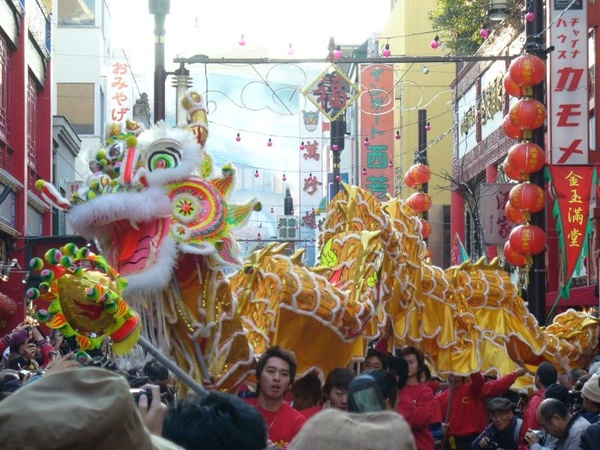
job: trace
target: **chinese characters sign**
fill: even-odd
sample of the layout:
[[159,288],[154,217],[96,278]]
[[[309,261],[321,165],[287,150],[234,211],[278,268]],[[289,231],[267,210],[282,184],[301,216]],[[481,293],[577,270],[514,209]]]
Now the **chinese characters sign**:
[[589,145],[588,138],[589,118],[588,95],[588,47],[586,9],[586,1],[578,2],[555,0],[552,3],[550,35],[550,45],[554,46],[554,51],[549,53],[550,57],[549,87],[550,105],[549,111],[551,160],[553,164],[589,164]]
[[394,97],[394,71],[391,65],[362,65],[361,70],[361,87],[362,93],[360,99],[360,131],[361,141],[368,138],[368,146],[362,146],[361,159],[361,187],[365,189],[381,200],[385,200],[388,193],[393,196],[395,192],[394,169],[393,163],[394,155],[394,117],[393,113]]
[[120,122],[131,118],[131,108],[133,103],[132,98],[132,88],[133,84],[130,69],[127,63],[119,61],[115,61],[109,69],[108,86],[108,110],[110,114],[109,120],[116,122]]
[[354,102],[360,93],[359,88],[350,81],[335,65],[331,65],[304,91],[304,95],[332,122]]
[[[559,235],[565,279],[565,286],[567,290],[571,277],[579,265],[587,247],[588,239],[592,231],[591,222],[589,218],[591,192],[592,186],[595,182],[596,174],[594,166],[580,165],[552,165],[548,167],[556,197],[556,204],[554,210],[554,215],[557,221],[557,230]],[[569,295],[563,295],[565,299]]]
[[480,191],[482,218],[484,233],[484,240],[487,245],[503,246],[508,239],[509,235],[515,224],[507,218],[504,208],[508,200],[510,190],[516,185],[512,183],[492,183],[490,184],[483,184]]

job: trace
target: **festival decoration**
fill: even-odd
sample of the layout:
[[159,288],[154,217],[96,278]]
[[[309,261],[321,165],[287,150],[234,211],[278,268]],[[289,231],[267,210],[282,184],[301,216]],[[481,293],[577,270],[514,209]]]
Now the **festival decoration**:
[[516,208],[512,205],[510,201],[507,201],[505,205],[504,210],[506,217],[512,222],[519,225],[523,224],[529,220],[529,215],[522,210]]
[[523,130],[518,127],[511,119],[510,114],[507,114],[503,120],[502,127],[504,132],[508,137],[513,139],[522,140],[524,136]]
[[509,264],[515,267],[525,267],[528,263],[528,258],[512,249],[510,242],[511,241],[507,241],[503,248],[503,253],[505,261]]
[[522,174],[527,175],[539,171],[544,167],[546,155],[543,149],[538,145],[532,142],[522,142],[514,145],[508,150],[506,163]]
[[544,250],[546,242],[546,236],[544,230],[535,225],[527,224],[515,226],[509,236],[509,241],[512,248],[515,252],[528,257],[540,253]]
[[421,234],[423,238],[423,239],[427,239],[431,235],[432,229],[432,227],[429,221],[428,221],[423,218],[420,219],[422,225]]
[[521,86],[513,80],[511,76],[510,77],[510,72],[507,71],[503,77],[503,86],[506,93],[514,97],[521,98],[523,95],[523,90]]
[[517,84],[526,90],[526,95],[531,96],[531,87],[540,83],[546,79],[546,69],[545,62],[539,57],[528,53],[518,57],[512,61],[508,71],[512,80]]
[[513,207],[526,213],[535,213],[541,211],[545,204],[545,193],[542,188],[534,184],[527,182],[523,183],[520,183],[514,186],[509,193],[509,202]]
[[546,118],[546,109],[544,105],[537,100],[529,98],[521,98],[510,108],[509,113],[510,119],[516,127],[526,133],[541,127],[543,125]]
[[406,204],[412,208],[415,212],[419,213],[423,213],[427,211],[431,208],[432,204],[431,197],[427,194],[423,192],[416,192],[407,197]]
[[118,355],[126,355],[137,342],[141,329],[140,318],[123,299],[123,291],[128,283],[106,261],[103,257],[95,254],[85,247],[81,249],[71,243],[60,248],[48,250],[43,259],[38,257],[32,259],[30,263],[31,270],[39,272],[42,280],[38,287],[27,289],[26,296],[30,301],[45,300],[51,302],[47,309],[37,309],[36,319],[51,328],[60,330],[66,337],[75,336],[80,350],[84,351],[95,348],[99,348],[105,338],[110,336],[114,353]]
[[568,299],[572,276],[581,266],[582,260],[587,253],[588,242],[593,232],[593,227],[589,215],[590,204],[593,186],[596,186],[597,172],[595,166],[577,165],[548,165],[546,177],[552,182],[555,196],[555,205],[553,211],[553,215],[557,221],[556,227],[559,238],[559,246],[561,255],[564,283],[560,291],[561,298]]
[[431,171],[429,167],[425,164],[418,163],[411,166],[406,172],[404,176],[404,181],[406,185],[412,188],[419,189],[421,186],[429,181],[431,177]]

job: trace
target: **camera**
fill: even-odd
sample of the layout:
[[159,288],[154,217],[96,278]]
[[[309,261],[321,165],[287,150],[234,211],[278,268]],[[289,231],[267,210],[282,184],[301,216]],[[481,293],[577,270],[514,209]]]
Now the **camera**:
[[581,391],[577,390],[569,390],[568,393],[568,400],[571,405],[582,405],[583,403],[583,399]]
[[381,411],[386,409],[386,405],[380,390],[379,386],[374,378],[368,375],[359,375],[349,383],[348,392],[348,410],[352,412],[360,412],[358,413]]
[[141,395],[145,395],[147,397],[149,406],[152,402],[152,393],[150,390],[144,389],[130,389],[130,392],[137,406],[139,404],[139,400]]
[[501,447],[500,446],[496,441],[490,441],[488,444],[488,450],[496,450]]
[[531,431],[537,438],[540,443],[543,442],[544,438],[544,432],[541,430],[531,430]]

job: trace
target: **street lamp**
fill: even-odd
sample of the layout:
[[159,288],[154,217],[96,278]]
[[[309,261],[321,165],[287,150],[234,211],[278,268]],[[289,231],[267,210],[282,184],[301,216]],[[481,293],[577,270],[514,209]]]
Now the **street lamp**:
[[169,12],[170,8],[170,0],[149,0],[149,12],[154,15],[155,21],[155,63],[154,86],[154,123],[165,119],[165,83],[167,74],[165,68],[165,63],[164,40],[165,30],[164,25],[166,16]]

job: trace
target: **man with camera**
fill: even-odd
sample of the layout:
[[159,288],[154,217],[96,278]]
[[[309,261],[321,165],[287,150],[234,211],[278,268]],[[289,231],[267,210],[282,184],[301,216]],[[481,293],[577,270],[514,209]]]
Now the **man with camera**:
[[579,413],[571,414],[567,406],[558,399],[549,398],[542,401],[536,412],[536,419],[541,428],[551,435],[556,437],[558,441],[555,448],[557,450],[579,450],[581,437],[584,432],[590,425],[588,421],[581,417]]
[[487,408],[491,422],[485,429],[473,442],[471,446],[472,450],[486,449],[491,450],[516,450],[518,446],[519,436],[522,423],[522,419],[518,418],[514,414],[514,405],[508,398],[496,397],[488,401]]

